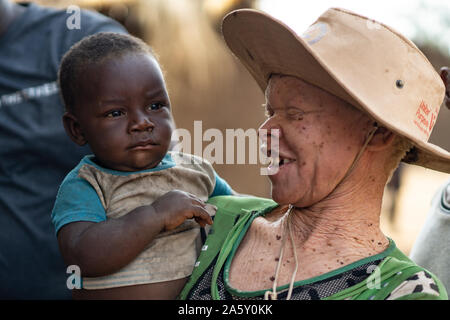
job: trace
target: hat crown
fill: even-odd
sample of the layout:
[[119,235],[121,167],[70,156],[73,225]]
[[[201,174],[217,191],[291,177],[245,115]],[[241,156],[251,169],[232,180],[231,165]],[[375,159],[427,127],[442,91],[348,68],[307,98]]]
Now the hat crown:
[[[326,11],[310,28],[317,35],[311,39],[310,32],[302,35],[311,47],[314,53],[331,73],[337,75],[347,91],[359,102],[358,108],[364,103],[363,110],[392,129],[399,130],[405,135],[410,136],[425,142],[428,140],[437,118],[441,104],[444,98],[445,88],[439,76],[423,53],[410,41],[391,28],[368,18],[342,9],[333,8]],[[316,25],[320,26],[321,33],[317,34]],[[325,28],[327,32],[323,35]]]

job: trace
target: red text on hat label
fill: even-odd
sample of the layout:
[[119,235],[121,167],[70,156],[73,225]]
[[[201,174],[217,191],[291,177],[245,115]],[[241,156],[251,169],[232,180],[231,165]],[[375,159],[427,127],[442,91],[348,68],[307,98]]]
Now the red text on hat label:
[[416,112],[414,122],[416,125],[427,137],[428,138],[434,126],[437,116],[437,110],[431,110],[429,106],[422,100]]

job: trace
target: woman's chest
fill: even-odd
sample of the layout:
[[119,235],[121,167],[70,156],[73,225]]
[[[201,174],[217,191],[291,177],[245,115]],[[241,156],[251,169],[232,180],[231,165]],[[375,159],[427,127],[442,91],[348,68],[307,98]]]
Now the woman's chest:
[[288,285],[293,281],[295,282],[307,279],[311,279],[320,275],[342,267],[342,263],[336,255],[334,259],[327,258],[328,256],[324,250],[309,250],[298,245],[293,246],[288,234],[282,228],[273,227],[275,228],[267,228],[263,231],[250,230],[236,249],[235,253],[231,255],[228,267],[229,269],[225,279],[232,288],[244,291],[255,291],[272,289],[274,285],[277,287]]
[[[280,226],[274,225],[263,225],[258,223],[262,221],[255,220],[252,226],[235,251],[230,257],[231,261],[228,265],[229,268],[227,281],[230,286],[241,291],[249,291],[262,290],[272,288],[275,280],[277,281],[278,285],[283,284],[283,281],[289,281],[285,275],[288,274],[292,275],[295,269],[295,261],[289,246],[287,246],[287,239],[283,239],[284,235]],[[285,252],[289,249],[291,252]],[[277,278],[277,269],[279,269]]]
[[259,248],[259,250],[245,246],[239,249],[233,258],[229,267],[228,279],[228,284],[233,288],[243,291],[253,291],[267,289],[272,287],[276,272],[277,262],[279,259],[276,250],[270,250],[270,248]]

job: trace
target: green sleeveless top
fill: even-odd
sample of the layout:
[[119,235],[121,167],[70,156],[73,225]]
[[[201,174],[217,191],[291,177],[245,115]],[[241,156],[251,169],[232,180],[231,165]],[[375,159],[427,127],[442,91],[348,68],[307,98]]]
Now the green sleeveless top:
[[[206,241],[195,265],[192,275],[183,289],[178,298],[183,300],[188,298],[190,294],[199,284],[201,279],[204,287],[205,273],[212,274],[207,280],[208,297],[215,299],[223,299],[224,295],[219,293],[218,282],[225,282],[225,286],[231,295],[240,299],[262,297],[267,290],[248,292],[239,291],[230,287],[226,282],[231,261],[238,246],[255,217],[263,216],[278,206],[274,201],[268,199],[252,197],[220,196],[211,198],[208,202],[218,207],[214,221]],[[379,262],[366,279],[333,294],[320,299],[326,300],[374,300],[395,299],[404,300],[408,299],[415,300],[423,299],[438,300],[448,300],[447,293],[440,280],[428,271],[414,263],[396,247],[394,242],[390,239],[390,245],[384,252],[358,261],[338,269],[310,279],[294,282],[294,288],[312,284],[332,278],[342,273],[350,271],[375,260]],[[277,292],[286,290],[288,285],[277,287]]]

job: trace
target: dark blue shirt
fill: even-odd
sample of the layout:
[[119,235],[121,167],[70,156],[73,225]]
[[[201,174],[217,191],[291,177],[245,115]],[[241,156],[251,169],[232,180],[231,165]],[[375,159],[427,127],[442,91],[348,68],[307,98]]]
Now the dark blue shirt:
[[97,13],[89,11],[81,11],[79,29],[69,30],[65,21],[74,13],[37,6],[33,4],[24,4],[26,8],[25,12],[15,20],[0,37],[0,299],[64,299],[72,297],[66,285],[68,275],[59,252],[57,241],[51,221],[51,213],[58,187],[65,176],[89,150],[79,147],[70,141],[62,126],[62,115],[64,110],[56,83],[58,67],[63,54],[75,43],[87,35],[102,31],[126,32],[118,23]]

